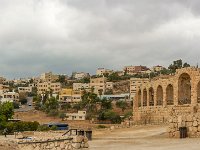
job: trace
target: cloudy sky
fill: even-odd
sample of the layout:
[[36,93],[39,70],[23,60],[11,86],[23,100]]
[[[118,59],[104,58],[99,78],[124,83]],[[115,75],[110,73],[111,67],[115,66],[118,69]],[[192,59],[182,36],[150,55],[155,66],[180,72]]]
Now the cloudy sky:
[[0,75],[10,78],[36,76],[43,72],[51,70],[56,73],[62,73],[69,74],[73,71],[82,71],[94,73],[97,67],[104,67],[119,70],[125,65],[144,65],[151,66],[159,64],[167,66],[174,60],[181,58],[185,61],[193,65],[200,63],[200,0],[0,0]]

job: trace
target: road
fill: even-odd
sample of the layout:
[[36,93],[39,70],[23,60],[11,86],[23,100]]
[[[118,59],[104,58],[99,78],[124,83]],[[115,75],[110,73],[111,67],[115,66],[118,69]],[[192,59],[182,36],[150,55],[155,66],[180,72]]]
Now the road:
[[[16,112],[22,112],[29,111],[34,109],[33,104],[33,97],[27,97],[27,104],[25,105],[21,105],[23,106],[18,109],[13,110]],[[30,104],[32,105],[29,105]]]

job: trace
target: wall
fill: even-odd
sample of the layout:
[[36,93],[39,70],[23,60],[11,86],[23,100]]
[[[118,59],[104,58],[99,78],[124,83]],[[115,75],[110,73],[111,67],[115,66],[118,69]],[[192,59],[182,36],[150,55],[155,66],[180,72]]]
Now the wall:
[[59,138],[44,140],[43,139],[37,140],[23,140],[25,139],[18,141],[18,143],[19,149],[24,150],[44,150],[48,149],[59,150],[71,150],[75,148],[76,149],[83,148],[87,148],[89,147],[88,143],[88,139],[86,137],[80,136],[75,136],[71,138],[69,138],[63,137]]

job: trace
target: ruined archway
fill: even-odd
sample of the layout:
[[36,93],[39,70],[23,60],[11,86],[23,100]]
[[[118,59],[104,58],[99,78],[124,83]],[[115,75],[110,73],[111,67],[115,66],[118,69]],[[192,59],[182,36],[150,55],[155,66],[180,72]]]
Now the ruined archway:
[[170,84],[169,84],[166,89],[166,99],[167,105],[173,105],[174,103],[174,93],[173,86]]
[[190,74],[184,73],[182,74],[181,74],[178,80],[178,104],[180,105],[187,104],[191,104],[191,79],[189,75]]
[[200,80],[197,85],[197,103],[200,103]]
[[147,90],[145,88],[143,91],[143,106],[147,106]]
[[138,107],[141,107],[141,90],[139,90],[138,93]]
[[150,88],[149,89],[149,106],[154,106],[154,91],[152,87]]
[[163,105],[163,89],[161,85],[160,84],[157,88],[157,105]]

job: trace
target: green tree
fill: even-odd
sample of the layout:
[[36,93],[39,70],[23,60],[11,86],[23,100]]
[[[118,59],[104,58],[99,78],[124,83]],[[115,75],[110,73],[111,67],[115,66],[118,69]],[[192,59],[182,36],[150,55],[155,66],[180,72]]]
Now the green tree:
[[52,97],[48,99],[47,100],[44,105],[44,108],[47,113],[49,113],[49,112],[54,110],[58,110],[59,105],[58,100],[54,97]]
[[127,102],[123,101],[118,101],[117,100],[116,105],[119,109],[120,107],[123,112],[124,112],[124,111],[127,107],[128,106]]
[[11,119],[14,114],[14,108],[13,103],[9,102],[5,102],[1,104],[0,105],[0,121],[7,121],[10,117]]
[[64,75],[59,75],[57,82],[64,83],[65,83],[66,79],[66,76]]
[[101,103],[101,109],[105,110],[109,109],[112,109],[112,105],[111,100],[109,100],[105,98],[104,98],[100,101]]
[[183,66],[183,68],[188,67],[190,67],[190,64],[186,63],[184,63]]
[[66,103],[61,105],[61,109],[66,111],[70,109],[71,108],[71,104],[70,103]]

